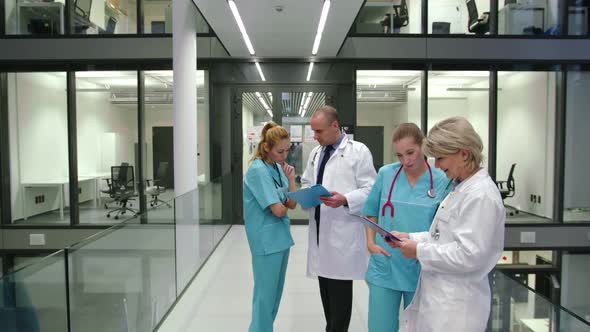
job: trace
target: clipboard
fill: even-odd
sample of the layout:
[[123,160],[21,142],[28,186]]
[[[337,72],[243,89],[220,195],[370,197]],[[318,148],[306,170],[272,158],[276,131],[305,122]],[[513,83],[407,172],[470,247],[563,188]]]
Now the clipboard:
[[303,208],[308,209],[322,204],[322,201],[318,198],[321,196],[333,196],[325,187],[323,187],[320,183],[307,188],[292,192],[287,193],[287,197],[291,198],[301,205]]
[[392,234],[382,227],[368,218],[359,215],[353,214],[349,214],[352,216],[356,217],[362,221],[366,225],[382,236],[386,241],[393,241],[393,240],[401,242],[402,240],[396,236]]

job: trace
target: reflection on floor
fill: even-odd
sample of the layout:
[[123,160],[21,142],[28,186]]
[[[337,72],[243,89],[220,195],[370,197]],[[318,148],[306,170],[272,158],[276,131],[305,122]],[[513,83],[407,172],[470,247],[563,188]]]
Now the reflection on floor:
[[[243,226],[234,225],[200,272],[158,331],[162,332],[193,331],[211,331],[222,332],[247,331],[250,321],[253,280],[251,266],[251,258]],[[325,323],[317,279],[306,278],[307,226],[293,226],[292,231],[295,243],[290,255],[284,292],[280,308],[275,325],[275,331],[322,331],[325,327]],[[365,281],[354,281],[354,301],[350,331],[367,331],[368,291]]]
[[567,222],[582,222],[580,221],[590,222],[590,208],[577,208],[575,209],[565,209],[564,212],[564,221]]
[[540,223],[551,223],[552,219],[547,218],[532,214],[525,212],[521,210],[517,213],[509,214],[509,211],[515,211],[508,206],[507,209],[506,222],[507,224]]
[[[79,204],[80,216],[80,224],[116,224],[133,216],[130,212],[120,215],[118,219],[114,219],[114,213],[107,219],[107,213],[112,210],[118,207],[116,203],[109,203],[106,210],[103,203],[96,206],[93,200]],[[21,219],[15,221],[15,224],[26,225],[69,225],[70,222],[69,209],[65,207],[63,221],[60,217],[59,210],[55,210],[34,216],[30,216],[27,220]],[[149,204],[150,197],[148,197],[148,219],[153,222],[172,223],[174,215],[174,205],[171,203],[172,208],[164,205],[163,204],[152,208]],[[174,198],[174,190],[168,190],[158,197],[167,203]],[[137,197],[132,201],[127,206],[134,210],[138,210],[139,202]]]

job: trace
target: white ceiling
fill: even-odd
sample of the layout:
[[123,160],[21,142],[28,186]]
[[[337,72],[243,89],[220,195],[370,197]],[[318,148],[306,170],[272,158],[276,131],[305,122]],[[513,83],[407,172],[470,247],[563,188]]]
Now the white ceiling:
[[[305,57],[310,56],[324,0],[235,0],[237,6],[248,34],[256,52],[256,56],[267,57]],[[248,57],[249,54],[226,0],[193,0],[232,57]],[[332,0],[318,54],[321,57],[327,57],[336,56],[364,0]],[[283,10],[279,13],[275,10],[275,6],[282,6]]]

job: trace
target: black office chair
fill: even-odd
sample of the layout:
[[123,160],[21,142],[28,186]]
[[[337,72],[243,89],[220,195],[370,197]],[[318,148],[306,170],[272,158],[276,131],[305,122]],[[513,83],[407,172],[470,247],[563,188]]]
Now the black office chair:
[[[504,200],[509,197],[513,197],[515,194],[515,188],[514,171],[516,163],[511,165],[508,177],[506,181],[496,181],[496,182],[503,201]],[[511,215],[517,214],[520,212],[516,209],[511,207],[506,207],[514,211],[508,213]]]
[[168,162],[159,162],[157,171],[153,180],[153,186],[150,185],[150,179],[146,180],[147,182],[147,186],[146,193],[151,195],[150,206],[154,207],[161,203],[171,207],[171,205],[162,200],[157,197],[166,191],[166,183],[168,168]]
[[469,19],[468,22],[468,31],[473,33],[480,34],[484,34],[489,32],[489,19],[490,13],[486,12],[482,13],[479,17],[478,13],[475,0],[466,0],[466,4],[467,6]]
[[[118,178],[118,173],[116,174],[112,174],[113,169],[112,171],[111,169],[111,178],[103,179],[106,181],[107,187],[108,188],[99,190],[103,193],[108,195],[109,201],[105,201],[104,203],[104,207],[105,209],[109,209],[108,203],[111,203],[115,201],[115,193],[113,185],[112,187],[113,180],[111,179],[115,179]],[[121,162],[121,166],[127,166],[130,164],[126,162]],[[106,198],[103,197],[105,196],[101,197],[101,201],[102,201]],[[118,167],[115,171],[116,172],[120,171]]]
[[113,219],[118,219],[119,215],[122,215],[129,211],[134,215],[138,212],[126,206],[131,200],[138,195],[135,192],[135,181],[134,177],[133,166],[123,165],[125,166],[111,166],[111,183],[114,199],[119,204],[118,208],[112,210],[107,213],[107,217],[109,219],[112,213],[116,213]]

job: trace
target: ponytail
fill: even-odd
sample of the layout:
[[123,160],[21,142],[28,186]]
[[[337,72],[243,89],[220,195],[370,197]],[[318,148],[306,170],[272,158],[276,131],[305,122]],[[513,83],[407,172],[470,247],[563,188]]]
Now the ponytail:
[[268,153],[265,149],[265,143],[268,150],[272,149],[278,142],[285,139],[289,139],[289,134],[287,130],[274,122],[271,121],[266,123],[262,130],[260,142],[259,142],[255,153],[251,161],[255,159],[259,159],[266,160],[268,156]]

